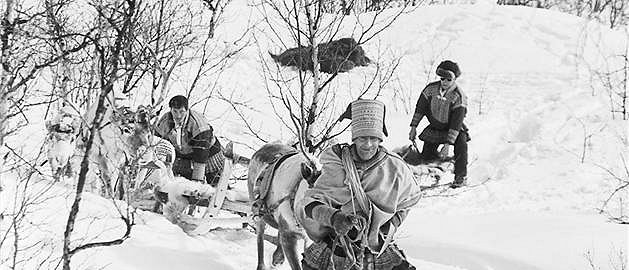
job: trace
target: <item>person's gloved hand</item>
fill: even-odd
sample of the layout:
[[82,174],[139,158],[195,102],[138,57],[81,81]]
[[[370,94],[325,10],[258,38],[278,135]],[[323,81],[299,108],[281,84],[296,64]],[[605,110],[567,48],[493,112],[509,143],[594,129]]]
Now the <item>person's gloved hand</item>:
[[417,136],[417,132],[416,127],[411,127],[410,131],[409,132],[409,140],[413,141],[415,140]]
[[341,211],[337,211],[332,215],[331,220],[331,224],[335,231],[339,235],[348,235],[346,234],[355,227],[359,232],[365,224],[364,219],[356,215],[346,214]]
[[440,159],[445,160],[448,158],[450,151],[450,147],[452,147],[448,144],[443,144],[442,148],[439,151],[438,155]]
[[454,144],[459,134],[459,132],[458,130],[450,129],[449,128],[447,136],[447,140],[449,144]]

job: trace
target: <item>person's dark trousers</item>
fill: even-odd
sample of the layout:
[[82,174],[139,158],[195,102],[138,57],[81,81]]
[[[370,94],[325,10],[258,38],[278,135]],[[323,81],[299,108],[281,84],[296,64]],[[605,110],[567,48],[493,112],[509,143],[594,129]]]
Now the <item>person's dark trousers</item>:
[[177,158],[176,158],[173,164],[173,165],[172,169],[175,176],[181,176],[187,178],[187,179],[191,179],[192,175],[192,168],[191,161],[187,159]]
[[[468,147],[467,143],[468,139],[468,136],[466,132],[460,132],[454,144],[454,155],[455,165],[454,172],[455,176],[463,177],[467,176],[468,151]],[[438,153],[437,149],[440,144],[424,141],[422,151],[422,158],[425,163],[438,158]]]
[[454,171],[455,177],[467,177],[468,152],[468,147],[467,143],[468,139],[468,136],[466,132],[460,132],[455,142],[454,147],[454,153],[455,165]]
[[439,145],[439,144],[426,141],[423,141],[423,146],[421,154],[422,160],[422,162],[429,162],[438,158],[438,153],[437,149]]

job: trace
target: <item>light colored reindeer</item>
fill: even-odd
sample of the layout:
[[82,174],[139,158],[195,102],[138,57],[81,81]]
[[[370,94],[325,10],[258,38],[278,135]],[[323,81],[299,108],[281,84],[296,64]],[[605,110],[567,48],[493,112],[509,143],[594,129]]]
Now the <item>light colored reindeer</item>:
[[273,255],[273,265],[280,265],[286,257],[292,270],[301,269],[297,246],[299,239],[307,239],[306,235],[296,214],[295,202],[300,201],[303,197],[309,181],[316,178],[318,165],[314,163],[314,159],[301,153],[286,145],[280,144],[267,144],[254,153],[249,164],[248,175],[248,186],[250,197],[254,204],[254,215],[258,215],[256,227],[258,260],[257,270],[267,269],[264,263],[264,232],[267,223],[278,230],[277,247]]

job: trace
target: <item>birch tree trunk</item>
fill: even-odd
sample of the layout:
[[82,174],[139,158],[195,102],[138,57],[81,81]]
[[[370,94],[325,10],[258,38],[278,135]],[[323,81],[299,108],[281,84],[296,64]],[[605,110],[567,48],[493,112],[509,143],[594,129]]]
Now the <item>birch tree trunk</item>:
[[308,152],[313,153],[315,149],[312,148],[313,142],[312,127],[315,122],[315,114],[316,116],[319,100],[319,96],[321,88],[319,78],[320,80],[320,65],[318,57],[318,46],[317,33],[318,23],[317,18],[313,17],[312,9],[311,5],[315,5],[317,0],[311,0],[314,2],[304,2],[308,25],[309,41],[312,47],[312,52],[311,56],[313,63],[313,94],[311,104],[307,113],[307,119],[305,122],[304,136],[303,140],[308,148]]
[[[80,203],[82,199],[83,191],[86,182],[86,178],[90,161],[89,159],[93,144],[94,144],[94,139],[102,122],[106,109],[104,105],[107,95],[109,91],[103,90],[99,97],[95,118],[94,118],[86,146],[84,155],[81,164],[81,168],[79,174],[79,178],[76,189],[74,201],[71,207],[68,219],[64,233],[63,254],[63,270],[70,270],[70,264],[72,255],[76,252],[70,248],[71,241],[71,237],[79,210]],[[105,89],[111,89],[111,86],[106,86]]]
[[[51,100],[56,96],[60,98],[64,101],[67,99],[68,91],[68,82],[70,75],[69,73],[70,69],[69,67],[70,63],[68,57],[64,55],[60,60],[55,72],[52,74],[53,78]],[[51,0],[46,0],[44,4],[46,8],[46,17],[51,29],[55,36],[61,36],[64,32],[63,28],[54,12],[54,7],[56,3]],[[54,45],[59,53],[67,50],[66,45],[63,39],[54,39]],[[53,108],[58,108],[62,107],[62,104],[57,103]]]
[[[75,195],[66,224],[64,235],[62,262],[64,270],[70,270],[71,257],[81,250],[93,247],[121,243],[130,235],[131,225],[126,217],[122,217],[125,222],[127,227],[127,231],[124,236],[116,240],[105,242],[83,244],[75,248],[71,248],[71,239],[75,224],[77,218],[89,167],[91,150],[93,148],[95,137],[99,132],[106,110],[105,103],[110,93],[112,93],[114,84],[119,78],[118,73],[120,64],[120,57],[123,50],[129,42],[132,42],[129,33],[132,29],[133,25],[132,19],[136,11],[136,2],[133,0],[128,0],[120,6],[122,17],[119,25],[111,25],[120,29],[116,31],[115,39],[112,46],[102,46],[96,42],[95,46],[97,51],[99,68],[98,71],[100,90],[95,116],[92,122],[88,139],[85,145],[85,152],[81,162],[81,168],[79,173]],[[110,23],[115,23],[115,20],[109,20]]]
[[625,28],[625,36],[626,40],[625,47],[625,53],[623,56],[623,83],[621,91],[622,95],[622,100],[621,98],[622,106],[623,120],[629,119],[628,105],[629,83],[629,28]]
[[[9,40],[12,26],[10,24],[12,20],[14,5],[14,0],[5,0],[5,6],[6,8],[2,17],[2,27],[0,35],[0,50],[1,48],[0,63],[1,66],[0,71],[0,147],[4,146],[4,142],[6,130],[6,123],[8,115],[8,99],[11,92],[8,75],[10,77],[9,54]],[[0,168],[0,172],[5,171]]]
[[[5,10],[2,16],[2,25],[0,31],[0,47],[1,51],[0,60],[0,135],[0,149],[4,149],[4,143],[5,139],[8,114],[8,100],[10,93],[10,85],[8,84],[10,73],[8,60],[9,56],[9,24],[12,20],[12,16],[14,7],[14,0],[5,0]],[[3,182],[5,178],[3,175],[5,171],[2,163],[0,163],[0,192],[2,192],[4,184]]]

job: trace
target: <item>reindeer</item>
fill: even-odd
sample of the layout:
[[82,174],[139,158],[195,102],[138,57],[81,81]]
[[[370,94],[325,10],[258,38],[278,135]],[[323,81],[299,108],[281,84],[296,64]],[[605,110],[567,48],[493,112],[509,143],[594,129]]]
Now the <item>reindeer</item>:
[[47,156],[49,165],[50,165],[54,180],[59,181],[64,176],[72,176],[73,174],[72,168],[70,164],[70,160],[73,155],[75,151],[76,146],[76,142],[75,138],[59,138],[62,137],[55,133],[51,133],[47,139]]
[[75,152],[77,135],[81,125],[79,117],[70,106],[64,105],[53,119],[45,121],[45,125],[48,132],[48,136],[46,140],[48,161],[55,181],[59,181],[64,175],[69,177],[74,174],[70,162],[70,160]]
[[319,173],[318,166],[312,158],[286,145],[280,144],[267,144],[254,153],[248,166],[248,187],[250,198],[253,202],[254,215],[260,217],[255,219],[256,223],[258,261],[257,270],[267,269],[264,263],[264,252],[265,228],[267,223],[278,230],[277,247],[273,254],[273,266],[280,265],[286,258],[292,270],[301,269],[297,248],[297,240],[306,239],[305,232],[297,215],[298,209],[295,205],[303,196],[308,185],[313,183]]

